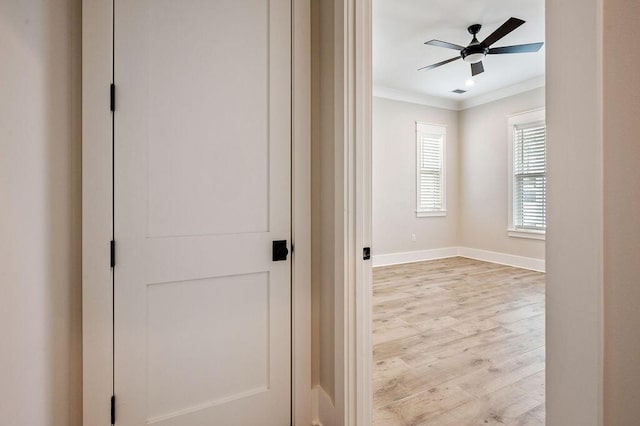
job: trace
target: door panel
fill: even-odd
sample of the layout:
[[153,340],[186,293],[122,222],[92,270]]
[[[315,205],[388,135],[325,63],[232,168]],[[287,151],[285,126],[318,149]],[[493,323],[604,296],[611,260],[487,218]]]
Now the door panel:
[[290,421],[290,325],[290,263],[271,261],[271,241],[290,238],[290,148],[291,144],[290,5],[289,0],[115,0],[114,78],[118,92],[114,122],[114,175],[115,237],[117,244],[114,291],[115,388],[118,425],[288,425]]
[[[158,284],[147,286],[147,364],[148,368],[149,418],[157,418],[182,410],[241,398],[246,395],[261,393],[269,388],[269,318],[268,313],[269,275],[264,273],[251,274]],[[225,366],[225,368],[212,368],[216,366]]]
[[[268,179],[264,179],[269,169],[269,42],[268,1],[195,1],[155,0],[149,3],[149,47],[147,68],[149,72],[149,236],[168,236],[268,231]],[[216,203],[209,203],[208,194],[216,194]],[[216,3],[211,13],[202,12]]]

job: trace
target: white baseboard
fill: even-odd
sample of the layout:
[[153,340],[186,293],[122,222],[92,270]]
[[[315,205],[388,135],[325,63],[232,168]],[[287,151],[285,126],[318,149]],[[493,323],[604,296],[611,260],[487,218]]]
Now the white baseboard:
[[311,396],[312,398],[312,426],[337,426],[336,421],[336,416],[335,407],[332,400],[320,385],[313,387]]
[[458,255],[463,257],[490,262],[510,266],[542,272],[545,272],[545,260],[507,254],[483,250],[464,247],[460,247]]
[[465,247],[450,247],[446,248],[387,254],[373,256],[373,267],[386,266],[433,260],[458,256],[510,266],[542,272],[545,272],[545,260],[507,254]]
[[394,265],[399,264],[409,263],[446,258],[458,256],[458,247],[447,247],[449,248],[444,248],[395,253],[379,255],[373,255],[373,267]]

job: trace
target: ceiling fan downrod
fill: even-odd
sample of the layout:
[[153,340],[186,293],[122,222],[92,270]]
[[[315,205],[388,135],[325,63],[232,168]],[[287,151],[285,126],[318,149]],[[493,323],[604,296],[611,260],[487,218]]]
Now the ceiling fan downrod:
[[488,52],[489,48],[481,44],[476,37],[476,34],[480,31],[482,26],[479,24],[475,24],[468,27],[469,34],[472,34],[473,38],[470,44],[460,52],[463,60],[468,63],[473,64],[477,63],[483,60]]

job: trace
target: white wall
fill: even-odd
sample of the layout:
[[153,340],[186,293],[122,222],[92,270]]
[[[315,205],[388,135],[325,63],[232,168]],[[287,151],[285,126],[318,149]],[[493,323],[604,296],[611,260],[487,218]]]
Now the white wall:
[[[508,218],[508,115],[543,107],[545,103],[545,88],[539,88],[460,111],[439,108],[375,97],[373,105],[373,242],[374,256],[382,256],[378,262],[392,262],[397,258],[385,255],[455,247],[462,247],[541,260],[545,257],[545,241],[512,237],[507,236]],[[447,125],[447,216],[418,218],[415,213],[416,183],[416,163],[415,120]],[[398,258],[405,260],[412,257],[403,255]],[[416,242],[411,241],[412,234],[416,234]],[[427,257],[434,252],[426,252]]]
[[[546,264],[546,351],[546,406],[548,426],[564,426],[569,425],[602,426],[602,390],[603,202],[602,169],[603,165],[602,118],[602,0],[546,0],[546,65],[546,94],[548,170]],[[622,110],[623,116],[631,120],[638,119]],[[584,58],[592,58],[586,67]],[[629,81],[619,81],[623,85],[628,85]],[[621,58],[628,53],[618,52]]]
[[25,1],[0,1],[0,174],[0,322],[2,329],[2,349],[0,353],[0,417],[3,424],[37,426],[72,426],[81,424],[82,349],[81,334],[81,209],[80,78],[81,0],[41,0]]
[[459,246],[539,259],[544,259],[545,241],[511,237],[507,235],[508,219],[508,115],[543,107],[545,103],[545,92],[543,87],[534,90],[464,110],[460,112],[460,223]]
[[640,75],[640,50],[625,47],[629,40],[639,39],[640,2],[627,0],[610,0],[605,3],[604,66],[604,262],[605,316],[605,358],[604,417],[606,425],[626,425],[637,424],[640,417],[640,335],[638,328],[640,321],[640,223],[640,145],[638,136],[640,132]]
[[[456,111],[375,97],[373,101],[373,133],[373,250],[376,255],[458,246],[458,239],[458,115]],[[447,213],[446,217],[416,217],[416,121],[445,125],[447,129],[446,150],[446,163]],[[412,242],[411,235],[416,234],[416,241]]]

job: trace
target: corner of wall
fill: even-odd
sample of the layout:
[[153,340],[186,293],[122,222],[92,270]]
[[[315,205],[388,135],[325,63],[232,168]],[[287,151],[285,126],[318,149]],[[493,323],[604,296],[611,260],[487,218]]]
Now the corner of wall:
[[456,220],[456,233],[455,238],[456,246],[461,247],[463,244],[463,216],[461,213],[463,210],[463,199],[462,195],[463,186],[462,182],[463,182],[462,174],[463,154],[465,146],[465,135],[464,128],[462,125],[464,110],[458,110],[456,116],[456,126],[458,141],[457,158],[456,156],[457,174],[456,199],[458,212]]
[[455,257],[463,257],[493,263],[541,272],[545,273],[545,260],[496,252],[461,246],[436,249],[376,255],[373,256],[373,267],[380,267],[450,258]]
[[312,426],[339,426],[337,423],[337,413],[336,408],[331,398],[319,384],[312,389]]

